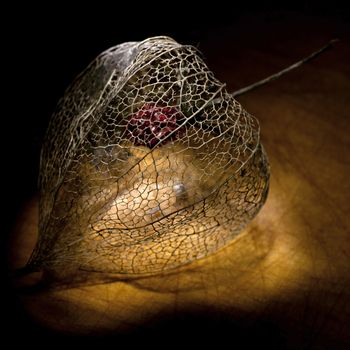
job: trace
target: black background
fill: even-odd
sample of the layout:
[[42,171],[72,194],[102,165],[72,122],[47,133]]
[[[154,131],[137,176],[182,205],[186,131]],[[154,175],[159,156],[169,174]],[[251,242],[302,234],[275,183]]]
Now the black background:
[[[3,9],[2,38],[3,77],[2,86],[3,101],[1,114],[2,160],[2,198],[5,205],[1,242],[4,271],[3,297],[0,302],[2,319],[5,325],[1,330],[11,341],[49,336],[58,339],[64,339],[62,335],[55,334],[32,323],[23,311],[7,281],[6,251],[8,235],[23,204],[36,193],[36,180],[38,175],[39,155],[42,139],[49,120],[57,102],[70,82],[98,54],[109,47],[125,41],[142,40],[153,35],[168,35],[180,42],[194,45],[200,48],[203,42],[224,25],[233,27],[245,15],[252,14],[262,18],[273,18],[282,14],[292,18],[301,14],[322,17],[331,17],[342,23],[348,23],[349,17],[346,6],[334,2],[324,5],[318,1],[286,2],[266,2],[259,4],[232,4],[232,8],[214,1],[209,4],[199,4],[197,9],[190,9],[189,5],[176,2],[158,5],[150,3],[141,5],[134,4],[119,7],[117,3],[109,4],[97,3],[85,4],[80,7],[71,5],[55,4],[34,6],[18,4],[11,9]],[[205,315],[184,315],[182,320],[167,321],[161,320],[154,334],[125,335],[123,339],[129,341],[160,336],[166,336],[169,340],[168,345],[177,339],[180,332],[184,335],[190,334],[202,342],[210,335],[218,340],[223,337],[231,338],[231,347],[241,341],[246,344],[266,342],[279,348],[284,346],[285,339],[276,328],[265,322],[252,325],[247,329],[236,324],[222,322],[217,327],[210,321],[210,314]],[[249,28],[251,32],[260,28]],[[180,330],[175,327],[182,323]]]

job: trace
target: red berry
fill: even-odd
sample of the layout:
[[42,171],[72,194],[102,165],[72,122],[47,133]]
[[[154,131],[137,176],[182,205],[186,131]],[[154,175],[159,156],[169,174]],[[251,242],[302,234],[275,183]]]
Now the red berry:
[[160,107],[153,104],[145,104],[142,108],[131,117],[127,126],[127,132],[132,142],[136,145],[143,145],[152,148],[159,143],[160,144],[164,144],[171,140],[175,139],[184,128],[181,128],[171,135],[171,132],[177,129],[185,117],[174,107]]

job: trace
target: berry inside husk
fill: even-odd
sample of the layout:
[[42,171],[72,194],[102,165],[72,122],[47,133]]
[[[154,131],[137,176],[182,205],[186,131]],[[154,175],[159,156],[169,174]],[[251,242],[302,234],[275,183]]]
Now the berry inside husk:
[[145,104],[142,108],[131,117],[127,126],[127,132],[133,144],[138,145],[146,146],[152,149],[157,145],[163,145],[172,140],[176,139],[183,130],[180,126],[184,119],[184,115],[174,107],[161,107],[154,104]]

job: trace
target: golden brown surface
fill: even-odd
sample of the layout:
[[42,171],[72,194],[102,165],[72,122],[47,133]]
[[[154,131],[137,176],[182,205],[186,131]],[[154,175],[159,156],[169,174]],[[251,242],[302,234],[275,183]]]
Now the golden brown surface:
[[[271,164],[271,186],[266,205],[241,236],[231,244],[214,255],[169,274],[134,280],[84,286],[20,295],[21,299],[32,318],[44,326],[62,333],[80,334],[156,334],[158,330],[168,335],[176,329],[178,334],[192,334],[187,327],[196,325],[205,332],[212,332],[220,339],[236,329],[238,338],[243,328],[245,335],[275,341],[292,348],[302,345],[320,347],[326,344],[345,345],[350,339],[350,262],[349,182],[350,160],[349,152],[350,114],[350,48],[346,34],[335,48],[296,71],[267,86],[238,98],[244,108],[260,120],[262,139]],[[317,22],[311,30],[306,24],[290,23],[278,22],[278,31],[272,23],[259,33],[252,33],[239,40],[239,34],[224,28],[214,33],[201,47],[212,69],[232,90],[248,84],[285,67],[326,43],[336,26],[332,21]],[[24,211],[18,222],[14,237],[12,256],[14,267],[23,266],[31,251],[37,229],[37,205],[34,199]]]

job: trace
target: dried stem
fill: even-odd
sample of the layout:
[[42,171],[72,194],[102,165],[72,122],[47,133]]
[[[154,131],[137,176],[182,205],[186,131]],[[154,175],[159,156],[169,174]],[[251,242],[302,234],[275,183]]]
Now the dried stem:
[[303,64],[308,62],[315,58],[322,53],[332,47],[333,47],[334,42],[335,43],[340,40],[338,39],[332,39],[331,41],[321,48],[313,53],[297,62],[290,66],[272,75],[257,82],[240,89],[232,93],[232,96],[236,97],[240,95],[244,94],[250,91],[266,84],[270,82],[275,80],[285,74],[299,67]]

